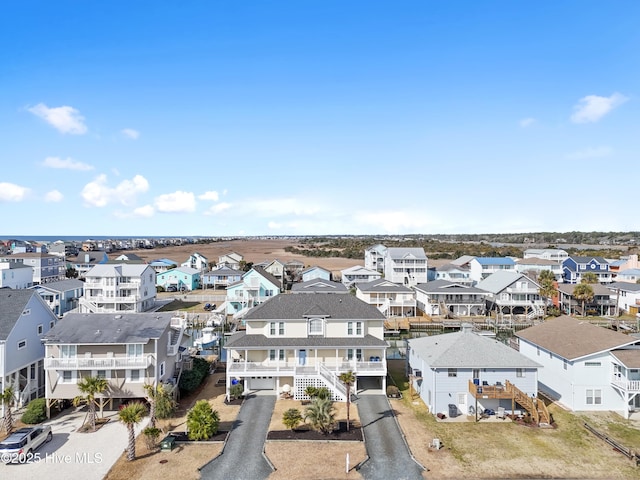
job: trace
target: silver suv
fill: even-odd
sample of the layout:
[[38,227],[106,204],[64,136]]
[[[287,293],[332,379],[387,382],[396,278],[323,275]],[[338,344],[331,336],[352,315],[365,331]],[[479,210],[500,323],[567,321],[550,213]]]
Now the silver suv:
[[29,463],[37,459],[33,453],[43,444],[52,440],[52,435],[51,427],[47,425],[41,425],[37,426],[21,428],[15,431],[0,443],[0,460],[4,463]]

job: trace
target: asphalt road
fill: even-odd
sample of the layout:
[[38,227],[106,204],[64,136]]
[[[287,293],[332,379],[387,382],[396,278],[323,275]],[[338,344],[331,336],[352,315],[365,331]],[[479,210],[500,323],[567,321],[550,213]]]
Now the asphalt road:
[[423,469],[411,456],[396,419],[388,400],[384,394],[369,394],[360,396],[356,403],[365,437],[365,442],[368,458],[360,468],[359,471],[366,480],[408,480],[423,479]]
[[263,455],[264,444],[277,396],[270,392],[269,394],[260,392],[257,394],[251,394],[244,400],[236,421],[221,455],[204,466],[201,470],[201,478],[208,480],[264,480],[274,471]]

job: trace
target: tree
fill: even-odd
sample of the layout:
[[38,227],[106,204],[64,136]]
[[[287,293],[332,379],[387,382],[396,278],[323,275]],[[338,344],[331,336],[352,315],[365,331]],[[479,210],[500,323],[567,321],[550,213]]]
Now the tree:
[[140,402],[132,402],[121,409],[118,413],[119,420],[126,425],[128,432],[127,459],[128,461],[132,461],[136,459],[135,442],[135,432],[134,428],[136,424],[140,423],[147,412],[146,407]]
[[65,274],[66,278],[77,278],[78,276],[78,271],[73,267],[69,266],[66,270]]
[[146,384],[144,387],[147,400],[149,403],[149,411],[150,419],[149,426],[155,428],[156,426],[156,420],[159,418],[167,418],[172,415],[175,410],[176,403],[172,395],[174,389],[161,383],[157,385]]
[[587,272],[582,275],[581,276],[581,283],[592,284],[597,284],[599,283],[598,276],[593,272]]
[[594,293],[593,289],[590,284],[585,283],[581,283],[575,286],[573,293],[573,297],[582,304],[582,316],[586,316],[585,304],[591,301],[594,297]]
[[188,435],[190,440],[207,440],[213,436],[218,431],[220,418],[218,412],[213,410],[207,399],[202,399],[197,401],[193,408],[188,412],[187,419],[187,423]]
[[547,316],[548,300],[552,298],[557,295],[555,284],[555,275],[549,270],[543,270],[540,274],[538,278],[540,284],[539,291],[540,296],[545,299],[544,308],[545,317]]
[[146,446],[149,451],[154,451],[157,445],[157,441],[162,431],[158,428],[149,426],[145,428],[142,432],[144,436]]
[[335,411],[333,406],[333,402],[329,399],[325,398],[316,397],[306,409],[304,418],[309,421],[314,429],[318,430],[324,434],[331,433],[335,419]]
[[348,371],[343,373],[338,376],[339,380],[345,385],[346,389],[346,394],[347,400],[346,398],[347,414],[347,432],[350,428],[350,418],[351,390],[351,386],[355,383],[356,379],[355,375],[352,371]]
[[294,430],[304,419],[299,409],[294,408],[290,408],[284,412],[282,420],[284,425],[289,429]]
[[0,397],[4,406],[3,429],[9,435],[13,430],[13,422],[12,405],[14,401],[14,389],[10,386],[6,386]]
[[96,431],[96,418],[95,397],[99,394],[104,392],[108,387],[108,382],[105,378],[97,377],[86,377],[77,382],[77,387],[80,392],[84,394],[73,399],[73,404],[76,406],[83,402],[86,402],[88,409],[88,423],[91,425],[92,431]]

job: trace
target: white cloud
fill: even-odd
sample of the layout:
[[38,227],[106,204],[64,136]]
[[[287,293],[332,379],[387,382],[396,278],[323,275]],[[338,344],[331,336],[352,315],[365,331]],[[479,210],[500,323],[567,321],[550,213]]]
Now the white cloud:
[[63,194],[57,190],[53,190],[51,191],[46,193],[45,196],[45,202],[51,203],[55,203],[59,202],[63,200]]
[[217,201],[219,200],[219,196],[218,192],[214,191],[209,191],[198,196],[198,199],[203,200]]
[[204,214],[207,215],[216,215],[221,213],[231,208],[233,204],[225,202],[215,204],[208,209]]
[[51,168],[59,169],[63,169],[83,171],[93,170],[94,167],[85,163],[73,160],[69,157],[65,159],[62,159],[58,157],[47,157],[42,164],[43,166]]
[[566,158],[572,160],[577,160],[593,158],[598,158],[607,157],[613,154],[613,148],[606,146],[601,146],[599,147],[582,149],[565,155]]
[[154,205],[158,211],[166,213],[191,212],[195,211],[196,205],[195,195],[191,192],[175,191],[177,192],[161,195],[155,198]]
[[121,133],[127,138],[135,140],[139,138],[140,134],[140,132],[134,129],[133,129],[126,128],[121,130]]
[[133,214],[133,216],[139,217],[143,217],[147,218],[151,217],[155,214],[155,210],[153,206],[150,205],[147,205],[134,209]]
[[65,106],[49,108],[45,104],[41,103],[28,109],[28,111],[41,118],[62,133],[66,133],[80,135],[87,132],[87,128],[84,122],[84,118],[77,109],[69,106]]
[[578,104],[574,106],[574,112],[570,119],[574,123],[591,123],[596,122],[615,108],[625,103],[629,99],[618,93],[614,93],[609,97],[605,97],[594,95],[589,95],[584,97],[579,100]]
[[115,187],[110,187],[107,183],[107,175],[101,174],[93,181],[85,185],[81,193],[86,205],[98,207],[103,207],[111,203],[119,203],[129,206],[135,203],[136,196],[141,193],[148,191],[149,185],[147,180],[140,175],[136,175],[132,180],[124,180]]
[[30,192],[29,188],[14,184],[6,182],[0,182],[0,202],[18,202],[24,200]]
[[533,118],[529,117],[525,118],[524,118],[519,121],[519,125],[524,128],[528,127],[534,124],[537,121]]

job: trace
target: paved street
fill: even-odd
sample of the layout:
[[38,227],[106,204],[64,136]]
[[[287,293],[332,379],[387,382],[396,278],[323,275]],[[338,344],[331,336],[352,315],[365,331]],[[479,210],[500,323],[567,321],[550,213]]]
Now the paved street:
[[[63,414],[48,422],[52,427],[53,439],[36,451],[36,460],[29,464],[0,464],[0,478],[15,480],[32,480],[36,479],[59,480],[81,479],[86,480],[101,480],[124,451],[127,444],[127,428],[118,421],[117,411],[104,412],[110,421],[96,432],[80,433],[76,431],[85,419],[86,409],[68,409]],[[148,421],[148,416],[136,428],[136,435],[145,427]]]
[[362,466],[359,471],[366,480],[411,480],[422,479],[423,468],[412,459],[388,400],[384,394],[361,394],[356,403],[364,432],[368,459]]
[[260,480],[265,479],[274,471],[263,455],[264,444],[277,396],[271,392],[257,392],[248,396],[243,403],[238,416],[222,454],[201,469],[201,478],[207,480]]

